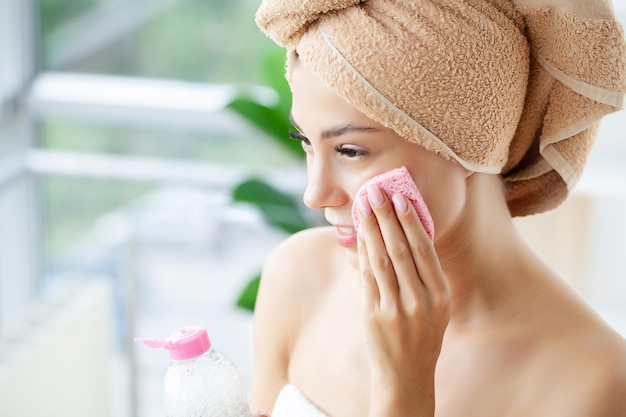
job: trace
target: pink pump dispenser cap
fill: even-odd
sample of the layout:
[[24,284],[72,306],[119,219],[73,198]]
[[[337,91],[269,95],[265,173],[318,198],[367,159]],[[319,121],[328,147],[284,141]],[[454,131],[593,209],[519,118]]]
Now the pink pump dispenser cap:
[[199,356],[208,351],[211,347],[211,343],[206,329],[198,326],[187,326],[174,331],[164,342],[156,339],[142,339],[136,338],[135,341],[140,342],[149,347],[154,348],[164,348],[168,350],[171,359],[176,360],[188,360]]

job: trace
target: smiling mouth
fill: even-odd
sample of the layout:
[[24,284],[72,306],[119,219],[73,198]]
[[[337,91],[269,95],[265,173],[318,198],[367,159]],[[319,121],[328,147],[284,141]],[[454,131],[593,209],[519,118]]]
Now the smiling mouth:
[[350,248],[355,246],[357,242],[357,233],[355,228],[353,227],[339,226],[335,226],[335,236],[337,241],[339,245],[343,247]]
[[352,235],[356,233],[356,229],[353,227],[341,227],[337,226],[336,229],[339,234],[346,235]]

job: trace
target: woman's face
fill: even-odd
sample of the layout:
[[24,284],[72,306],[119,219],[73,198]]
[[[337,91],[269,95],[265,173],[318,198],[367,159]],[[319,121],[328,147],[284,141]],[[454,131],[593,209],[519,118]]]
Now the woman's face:
[[362,184],[374,176],[401,166],[407,166],[434,219],[436,242],[445,236],[461,216],[465,199],[465,183],[468,173],[464,168],[404,139],[366,116],[324,85],[300,62],[294,59],[291,64],[291,85],[293,96],[292,119],[299,132],[292,136],[300,139],[307,156],[307,176],[308,182],[304,197],[305,204],[312,209],[324,209],[326,221],[334,226],[338,243],[356,254],[356,236],[351,215],[353,199]]

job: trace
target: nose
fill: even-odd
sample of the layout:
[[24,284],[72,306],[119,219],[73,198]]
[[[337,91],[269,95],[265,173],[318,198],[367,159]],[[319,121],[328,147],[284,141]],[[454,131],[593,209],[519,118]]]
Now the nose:
[[313,162],[308,164],[307,171],[307,184],[303,198],[305,205],[312,209],[322,209],[330,207],[336,207],[346,203],[348,197],[342,188],[338,177],[332,168],[331,164],[317,163]]

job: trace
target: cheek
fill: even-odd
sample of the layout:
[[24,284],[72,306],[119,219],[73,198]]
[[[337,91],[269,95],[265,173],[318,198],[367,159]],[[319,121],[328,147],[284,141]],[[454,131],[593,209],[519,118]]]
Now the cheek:
[[444,192],[440,192],[435,198],[430,200],[432,202],[429,207],[437,232],[442,234],[454,224],[455,224],[459,217],[463,215],[463,210],[465,206],[465,187],[460,185],[455,184],[455,186],[451,186]]
[[435,180],[427,181],[420,189],[433,219],[435,226],[435,235],[442,236],[454,225],[463,214],[467,196],[466,179],[465,175],[459,174],[440,177]]

